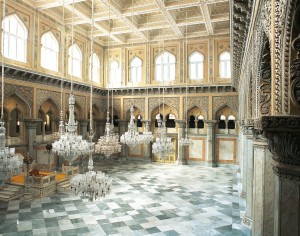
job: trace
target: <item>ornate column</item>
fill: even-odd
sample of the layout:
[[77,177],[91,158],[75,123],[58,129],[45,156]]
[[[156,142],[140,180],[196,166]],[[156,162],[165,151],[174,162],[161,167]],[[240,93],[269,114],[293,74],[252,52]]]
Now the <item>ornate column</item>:
[[215,126],[217,122],[216,120],[206,120],[205,122],[207,126],[207,137],[206,142],[207,140],[206,147],[206,160],[210,166],[211,165],[213,167],[217,167],[216,157],[215,146]]
[[268,149],[267,141],[262,135],[261,131],[255,130],[255,138],[253,142],[254,169],[253,182],[253,195],[252,218],[252,235],[274,235],[274,174],[272,170],[271,162],[272,162],[271,154]]
[[81,120],[80,122],[79,120],[80,126],[80,134],[81,134],[83,139],[85,139],[87,136],[87,130],[88,122],[90,121],[86,120]]
[[244,145],[243,149],[244,151],[243,156],[244,154],[244,161],[243,159],[244,164],[243,185],[243,191],[245,191],[246,199],[246,210],[244,215],[242,219],[242,221],[247,227],[252,228],[252,210],[253,188],[253,167],[254,163],[253,158],[253,136],[254,128],[252,120],[245,120],[245,124],[243,129],[244,139]]
[[[144,160],[147,161],[151,161],[152,159],[152,155],[151,151],[152,142],[148,143],[150,144],[143,144],[143,150]],[[145,131],[149,131],[151,129],[149,129],[151,122],[150,120],[144,120],[142,121],[145,127]]]
[[33,150],[33,146],[36,139],[36,131],[37,123],[42,121],[42,119],[41,118],[38,118],[34,119],[24,119],[25,124],[26,124],[28,136],[28,141],[27,146],[28,144],[28,150],[29,156],[33,157],[33,159],[36,159],[36,156]]
[[179,141],[180,139],[185,137],[186,120],[176,120],[176,122],[178,125],[178,132],[177,153],[178,157],[177,158],[177,164],[180,165],[187,165],[186,154],[186,146],[184,145],[179,145]]
[[268,147],[272,154],[273,161],[272,164],[275,175],[274,217],[274,236],[289,236],[300,235],[300,227],[299,223],[300,215],[300,138],[300,116],[264,116],[262,119],[262,128],[266,135],[268,142]]
[[[118,122],[119,130],[119,134],[120,136],[126,132],[126,128],[128,124],[128,121],[119,119]],[[127,148],[126,144],[120,144],[122,145],[121,149],[120,158],[124,160],[128,159],[127,158]]]

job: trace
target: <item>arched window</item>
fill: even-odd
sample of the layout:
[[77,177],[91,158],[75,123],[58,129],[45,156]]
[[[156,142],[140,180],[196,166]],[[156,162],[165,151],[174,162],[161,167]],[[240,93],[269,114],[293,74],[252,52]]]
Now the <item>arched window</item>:
[[82,76],[82,53],[80,49],[77,44],[73,44],[73,45],[69,47],[68,58],[68,71],[69,75],[72,75],[81,78]]
[[6,16],[4,20],[2,22],[2,26],[4,35],[2,35],[2,37],[4,36],[4,44],[2,50],[2,54],[7,58],[22,62],[26,62],[27,60],[27,44],[28,32],[26,27],[19,17],[18,18],[17,14],[13,14],[13,15]]
[[169,128],[175,128],[175,115],[171,113],[169,113],[166,118],[166,127]]
[[189,79],[192,80],[199,80],[203,79],[204,69],[204,57],[201,53],[197,52],[193,52],[189,57]]
[[158,127],[158,122],[161,122],[163,119],[163,115],[159,113],[155,116],[155,127]]
[[197,119],[198,119],[197,124],[197,128],[199,129],[203,129],[204,127],[204,119],[203,115],[199,115]]
[[58,63],[59,45],[57,40],[51,31],[48,32],[43,34],[41,38],[41,45],[42,43],[41,50],[41,66],[44,68],[55,71],[58,71]]
[[137,127],[139,128],[143,126],[142,119],[141,115],[138,115],[137,118]]
[[193,115],[191,115],[189,119],[189,128],[195,128],[195,116]]
[[235,129],[235,116],[231,115],[228,117],[228,129]]
[[112,87],[116,87],[121,85],[121,78],[120,73],[119,64],[116,60],[112,60],[110,63],[109,76],[109,85]]
[[219,122],[218,127],[220,129],[226,129],[226,124],[225,119],[226,121],[226,116],[225,115],[221,115],[219,118]]
[[230,53],[226,51],[222,53],[221,52],[219,59],[219,70],[220,78],[231,78],[231,72],[230,57]]
[[175,67],[176,59],[174,55],[166,51],[156,57],[155,60],[155,80],[158,81],[171,81],[175,80]]
[[90,57],[89,64],[89,77],[91,81],[91,63],[93,59],[93,69],[92,73],[93,77],[92,76],[93,82],[99,82],[100,80],[100,62],[99,57],[95,54],[97,53],[93,53]]
[[136,57],[135,57],[131,60],[130,65],[130,79],[132,83],[137,83],[141,81],[142,77],[142,60],[140,58]]

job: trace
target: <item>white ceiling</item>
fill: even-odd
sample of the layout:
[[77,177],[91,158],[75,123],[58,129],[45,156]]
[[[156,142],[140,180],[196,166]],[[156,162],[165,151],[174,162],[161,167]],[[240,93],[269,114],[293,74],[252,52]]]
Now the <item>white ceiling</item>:
[[[164,40],[178,40],[188,38],[203,38],[221,36],[229,36],[230,27],[229,14],[229,0],[130,0],[94,0],[95,8],[95,12],[94,16],[95,22],[94,34],[100,44],[107,45],[107,43],[119,45],[125,44],[151,42]],[[74,20],[75,30],[87,35],[90,31],[91,19],[91,0],[74,0]],[[42,12],[62,22],[63,0],[22,0]],[[65,24],[72,26],[72,20],[73,0],[65,0]]]

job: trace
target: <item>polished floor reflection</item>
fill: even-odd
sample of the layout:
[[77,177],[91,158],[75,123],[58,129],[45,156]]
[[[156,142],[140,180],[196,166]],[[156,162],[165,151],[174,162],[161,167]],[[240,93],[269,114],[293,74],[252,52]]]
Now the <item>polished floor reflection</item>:
[[216,235],[250,235],[249,230],[242,226],[240,220],[240,213],[242,209],[235,182],[236,170],[234,166],[211,168],[198,165],[178,166],[174,164],[131,162],[123,162],[103,160],[95,163],[95,170],[102,170],[113,178],[113,189],[112,194],[97,202],[93,202],[75,197],[70,193],[56,194],[52,196],[27,202],[22,199],[8,202],[10,203],[0,202],[0,235],[6,236],[25,235],[122,235],[197,235],[201,236]]

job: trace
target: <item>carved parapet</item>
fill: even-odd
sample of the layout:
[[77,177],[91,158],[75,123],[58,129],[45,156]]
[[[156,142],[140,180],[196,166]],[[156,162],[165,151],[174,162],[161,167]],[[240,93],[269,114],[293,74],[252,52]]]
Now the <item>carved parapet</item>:
[[[275,163],[273,169],[275,173],[280,176],[285,176],[290,178],[293,176],[299,179],[300,173],[300,116],[263,116],[262,119],[262,128],[266,135],[268,142],[268,147],[270,151],[273,155],[273,159],[278,163]],[[294,174],[297,173],[297,175]]]

